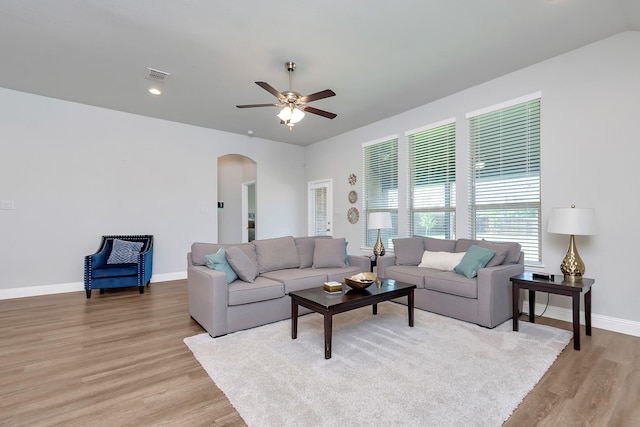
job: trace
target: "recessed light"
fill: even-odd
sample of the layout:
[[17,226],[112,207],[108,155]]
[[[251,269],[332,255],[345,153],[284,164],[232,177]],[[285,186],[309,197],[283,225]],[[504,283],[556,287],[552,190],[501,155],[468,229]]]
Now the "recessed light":
[[149,93],[150,93],[154,95],[160,95],[162,93],[159,89],[155,88],[151,88],[149,89]]

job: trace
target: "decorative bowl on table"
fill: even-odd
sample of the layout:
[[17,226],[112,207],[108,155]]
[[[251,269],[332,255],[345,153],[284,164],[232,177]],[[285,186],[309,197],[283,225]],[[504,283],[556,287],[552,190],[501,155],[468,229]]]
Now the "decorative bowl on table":
[[367,288],[377,280],[377,277],[375,273],[366,272],[347,277],[344,278],[345,284],[353,289],[359,290],[363,290]]

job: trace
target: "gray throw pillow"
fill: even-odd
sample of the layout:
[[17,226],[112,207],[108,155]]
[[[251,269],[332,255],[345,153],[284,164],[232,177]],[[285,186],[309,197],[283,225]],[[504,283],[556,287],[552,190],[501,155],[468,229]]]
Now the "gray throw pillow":
[[343,238],[337,238],[333,239],[316,239],[313,260],[313,268],[342,268],[346,267],[345,260],[345,245],[346,240]]
[[107,264],[115,264],[138,263],[138,256],[143,245],[143,242],[134,242],[117,239],[113,239],[111,252],[107,261]]
[[417,266],[421,261],[425,249],[424,246],[422,237],[413,237],[411,238],[401,238],[393,239],[394,251],[396,259],[395,264],[398,265],[406,265]]
[[255,249],[259,271],[260,273],[291,268],[298,268],[300,265],[300,260],[295,242],[292,236],[287,237],[258,240],[254,240]]
[[509,245],[505,244],[499,244],[483,240],[475,240],[460,238],[456,245],[456,252],[467,252],[472,245],[474,245],[494,251],[495,255],[491,258],[486,267],[491,267],[503,264],[509,252]]
[[298,237],[294,238],[296,246],[300,261],[300,268],[307,268],[312,267],[313,263],[313,259],[315,244],[316,239],[326,239],[331,237],[329,236],[310,236],[308,237]]
[[258,265],[253,261],[238,247],[228,247],[226,250],[226,256],[227,260],[235,272],[242,281],[253,283],[258,274]]

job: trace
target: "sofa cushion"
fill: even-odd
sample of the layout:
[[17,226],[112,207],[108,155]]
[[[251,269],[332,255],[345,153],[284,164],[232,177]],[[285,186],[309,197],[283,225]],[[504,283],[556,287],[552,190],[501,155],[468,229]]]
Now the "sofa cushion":
[[317,239],[315,243],[313,262],[312,268],[341,267],[346,267],[345,260],[345,238],[336,238],[334,239]]
[[111,252],[107,260],[107,264],[117,264],[138,263],[138,256],[143,245],[143,242],[135,242],[118,239],[113,239]]
[[191,256],[193,265],[202,266],[206,266],[208,261],[207,262],[206,255],[217,253],[216,252],[223,246],[219,244],[194,242],[191,246]]
[[132,276],[136,276],[138,268],[137,264],[114,264],[103,267],[94,269],[91,276],[95,279],[102,278],[117,277]]
[[319,270],[327,275],[327,281],[333,281],[344,282],[344,278],[357,274],[362,272],[362,269],[358,266],[348,266],[344,268],[324,268]]
[[226,259],[226,252],[223,246],[214,254],[204,255],[207,260],[207,266],[213,269],[224,273],[226,277],[227,284],[229,284],[236,280],[238,277],[237,275]]
[[451,252],[467,252],[465,251],[455,251],[457,240],[441,239],[429,237],[423,237],[424,250],[436,252],[438,251]]
[[193,265],[206,266],[207,262],[206,255],[216,253],[223,245],[227,251],[230,247],[235,247],[239,248],[252,260],[257,263],[255,251],[255,246],[251,243],[228,244],[204,243],[196,242],[191,245],[191,256]]
[[416,266],[388,266],[385,271],[385,275],[387,279],[393,279],[402,282],[415,285],[418,288],[424,288],[425,278],[426,275],[438,270],[427,269]]
[[241,280],[247,282],[254,282],[254,281],[258,274],[258,264],[253,260],[240,248],[235,246],[232,246],[226,249],[226,255],[228,262]]
[[396,261],[395,260],[396,265],[408,265],[417,266],[421,261],[424,250],[425,250],[422,237],[414,237],[410,238],[402,238],[392,239]]
[[435,270],[451,271],[460,263],[465,253],[463,252],[452,252],[440,251],[436,252],[426,251],[423,254],[422,259],[418,267],[437,269]]
[[446,293],[468,298],[478,298],[477,282],[477,278],[466,278],[454,272],[431,270],[430,274],[426,275],[424,285],[425,289]]
[[316,287],[320,287],[328,279],[324,269],[317,270],[312,268],[300,269],[294,269],[276,270],[264,273],[260,276],[274,280],[275,280],[284,284],[285,293],[288,294],[289,292]]
[[294,238],[300,262],[299,268],[310,268],[313,264],[313,259],[315,244],[316,239],[325,238],[330,238],[330,236],[310,236],[308,237],[298,237]]
[[495,251],[481,247],[476,245],[472,245],[465,254],[459,264],[454,269],[455,272],[463,275],[468,278],[472,278],[476,277],[478,270],[485,267],[491,259],[496,254]]
[[502,246],[508,246],[508,251],[503,264],[514,264],[518,263],[521,255],[522,248],[520,243],[514,242],[489,242],[495,245]]
[[300,265],[300,260],[295,242],[293,236],[286,236],[286,237],[258,240],[253,241],[255,249],[259,273],[262,273],[270,271],[291,268],[298,268]]
[[258,276],[253,283],[249,283],[242,281],[236,281],[228,286],[228,306],[234,306],[284,297],[284,287],[282,283]]

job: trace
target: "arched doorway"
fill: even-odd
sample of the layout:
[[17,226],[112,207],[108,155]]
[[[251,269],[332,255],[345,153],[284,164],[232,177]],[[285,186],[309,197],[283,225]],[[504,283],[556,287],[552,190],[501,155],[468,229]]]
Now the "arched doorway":
[[[255,238],[258,223],[257,218],[257,200],[256,196],[257,178],[257,163],[244,155],[230,154],[218,157],[218,202],[223,204],[218,210],[218,243],[228,243],[249,242],[251,237]],[[251,227],[254,232],[249,232]]]

